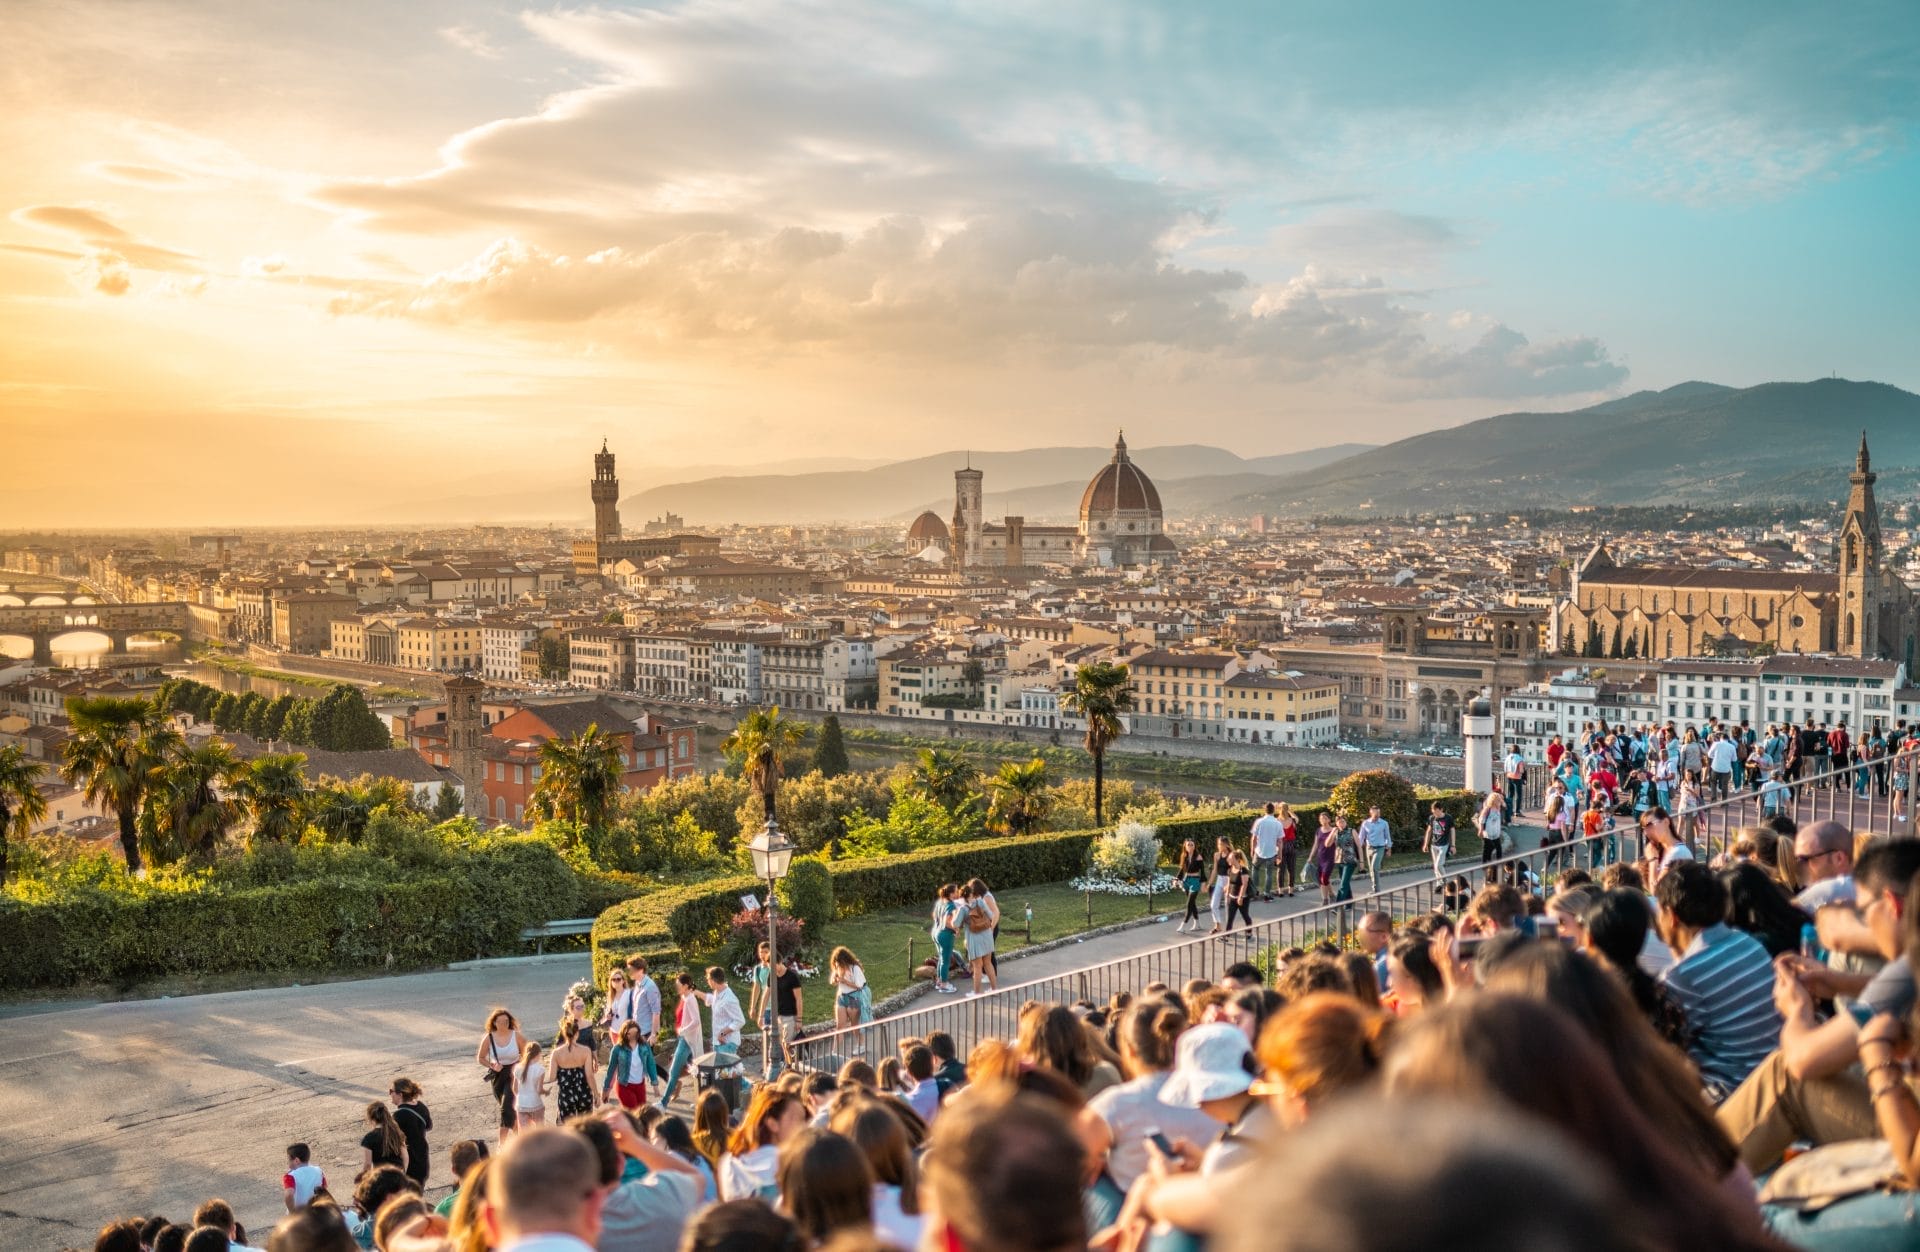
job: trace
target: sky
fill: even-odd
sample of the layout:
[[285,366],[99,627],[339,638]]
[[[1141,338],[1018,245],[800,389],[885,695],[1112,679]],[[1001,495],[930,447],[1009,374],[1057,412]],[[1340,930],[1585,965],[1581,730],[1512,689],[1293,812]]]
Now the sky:
[[9,0],[0,19],[0,526],[379,521],[398,498],[513,491],[587,477],[589,453],[609,438],[630,485],[731,466],[1065,444],[1209,443],[1252,455],[1403,436],[1497,412],[1560,409],[1695,378],[1738,385],[1838,374],[1919,389],[1920,26],[1908,0],[1810,4],[1537,3],[1039,4],[707,0],[593,7],[342,0]]

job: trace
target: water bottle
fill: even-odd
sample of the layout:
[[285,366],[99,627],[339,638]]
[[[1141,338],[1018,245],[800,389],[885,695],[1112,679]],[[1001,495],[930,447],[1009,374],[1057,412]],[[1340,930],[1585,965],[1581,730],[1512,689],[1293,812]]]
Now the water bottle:
[[1824,953],[1820,948],[1816,926],[1811,923],[1806,923],[1801,927],[1800,950],[1802,957],[1814,961],[1824,961]]

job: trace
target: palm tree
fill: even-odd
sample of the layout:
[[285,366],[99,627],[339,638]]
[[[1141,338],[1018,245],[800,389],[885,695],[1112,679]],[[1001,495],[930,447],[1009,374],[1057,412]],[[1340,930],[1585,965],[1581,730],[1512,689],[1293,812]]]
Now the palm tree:
[[71,698],[66,702],[73,733],[64,750],[62,773],[68,781],[81,788],[88,804],[111,811],[115,817],[129,873],[140,873],[143,867],[139,843],[138,820],[160,758],[155,750],[155,737],[165,723],[165,713],[143,699],[104,696]]
[[222,838],[240,818],[240,807],[230,794],[244,766],[224,740],[211,740],[197,747],[189,747],[175,734],[158,739],[164,746],[154,770],[142,819],[149,861],[171,861],[190,854],[211,861]]
[[303,770],[306,759],[305,753],[265,754],[253,760],[235,779],[233,793],[253,822],[252,840],[296,841],[303,829],[308,792]]
[[37,780],[46,767],[28,756],[18,745],[0,749],[0,886],[4,886],[9,872],[8,842],[12,839],[24,839],[35,824],[44,819],[47,811],[44,797],[37,790]]
[[1120,716],[1133,706],[1128,668],[1122,664],[1095,662],[1077,668],[1073,687],[1061,695],[1062,707],[1086,721],[1084,746],[1093,759],[1095,820],[1097,826],[1103,822],[1104,755],[1109,745],[1127,730]]
[[1018,835],[1030,832],[1043,820],[1051,801],[1047,763],[1042,758],[1036,757],[1026,763],[1006,762],[1001,765],[996,775],[987,780],[986,785],[992,796],[991,814],[996,823],[1010,834]]
[[959,752],[950,749],[926,748],[919,751],[909,779],[913,788],[950,811],[958,811],[972,796],[979,772],[976,766]]
[[742,718],[721,745],[722,752],[730,760],[740,760],[753,789],[761,796],[766,820],[773,821],[775,792],[786,761],[804,742],[807,732],[804,724],[782,717],[778,705],[764,710],[756,709]]
[[597,832],[605,828],[624,777],[625,766],[620,745],[592,723],[587,729],[572,737],[545,741],[540,748],[540,777],[533,790],[532,803],[543,813]]

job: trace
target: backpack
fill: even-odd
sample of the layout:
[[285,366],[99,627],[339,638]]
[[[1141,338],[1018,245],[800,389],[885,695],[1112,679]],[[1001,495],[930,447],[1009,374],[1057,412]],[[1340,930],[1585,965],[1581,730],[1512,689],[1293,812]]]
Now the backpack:
[[990,932],[994,925],[993,917],[983,902],[977,902],[968,909],[966,925],[969,932],[975,933]]

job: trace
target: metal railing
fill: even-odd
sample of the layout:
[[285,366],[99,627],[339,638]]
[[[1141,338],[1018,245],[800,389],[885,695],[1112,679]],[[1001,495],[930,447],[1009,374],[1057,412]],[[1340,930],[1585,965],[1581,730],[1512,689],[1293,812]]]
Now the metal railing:
[[[1154,981],[1178,988],[1192,978],[1217,979],[1230,964],[1254,961],[1270,950],[1311,946],[1324,940],[1349,947],[1362,915],[1381,911],[1397,925],[1439,910],[1456,912],[1470,893],[1488,880],[1515,881],[1523,868],[1541,885],[1564,868],[1594,869],[1619,860],[1638,862],[1643,850],[1634,814],[1619,814],[1614,830],[1531,848],[1486,861],[1452,860],[1444,874],[1212,936],[1184,940],[1116,960],[979,994],[943,997],[936,1003],[862,1025],[811,1034],[793,1043],[794,1064],[799,1068],[832,1071],[856,1055],[875,1061],[894,1054],[899,1041],[941,1031],[952,1037],[961,1056],[983,1039],[1015,1037],[1021,1008],[1026,1002],[1106,1004],[1118,991],[1135,994]],[[1839,821],[1854,833],[1911,834],[1911,824],[1894,820],[1895,769],[1903,771],[1910,789],[1920,768],[1920,752],[1889,761],[1883,774],[1870,763],[1800,778],[1779,798],[1780,810],[1802,826],[1825,820]],[[1689,814],[1674,813],[1676,829],[1703,862],[1724,855],[1742,828],[1758,826],[1766,816],[1760,794],[1749,786],[1723,799],[1709,800]],[[1456,882],[1455,904],[1448,905],[1446,887]]]

